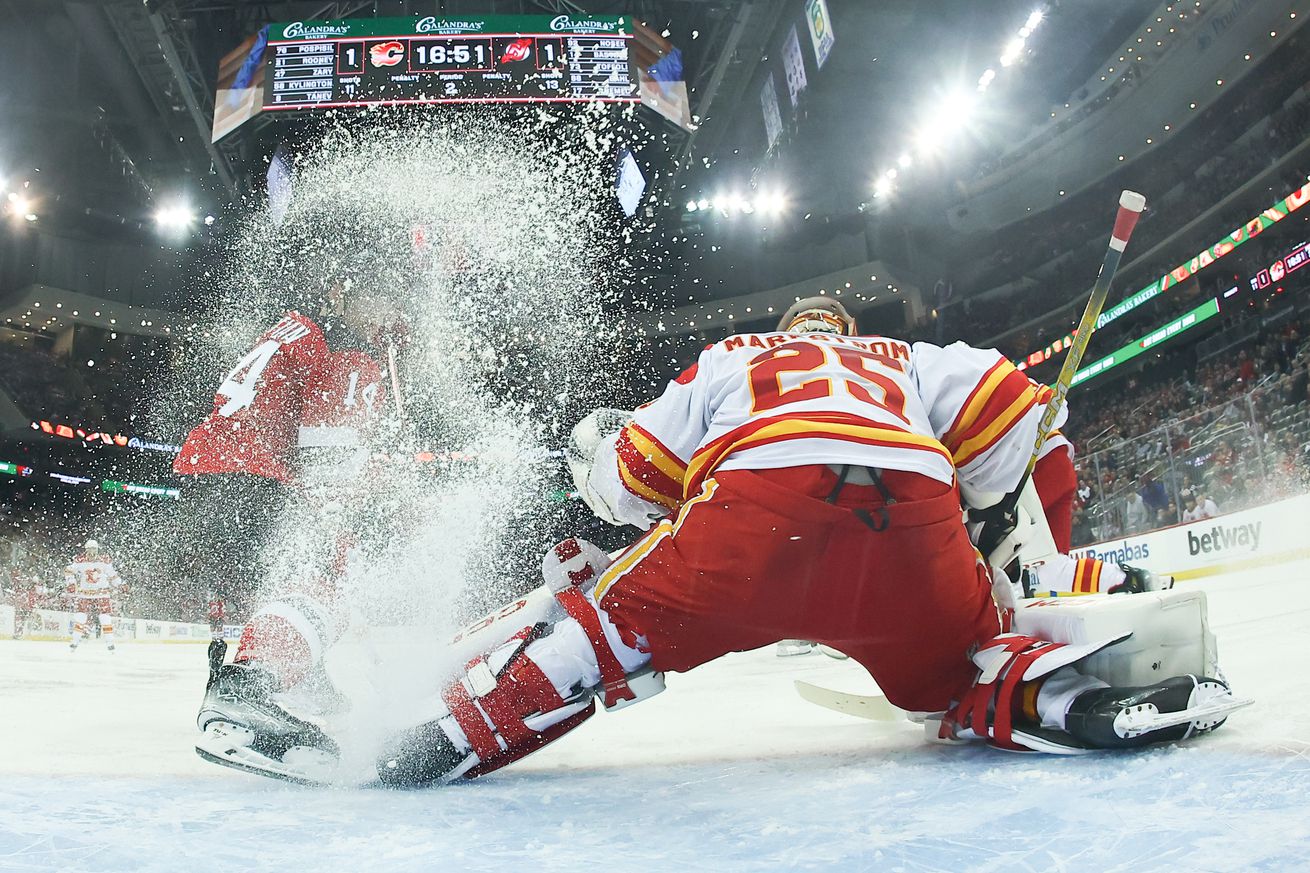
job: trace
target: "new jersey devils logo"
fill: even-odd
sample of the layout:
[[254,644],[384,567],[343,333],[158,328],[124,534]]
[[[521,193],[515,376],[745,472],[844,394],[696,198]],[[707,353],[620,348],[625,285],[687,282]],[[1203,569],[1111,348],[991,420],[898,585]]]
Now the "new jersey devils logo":
[[393,66],[399,64],[404,56],[404,45],[398,41],[392,41],[375,45],[370,48],[370,56],[372,64],[377,67]]
[[520,38],[507,46],[500,60],[501,63],[516,62],[526,60],[530,55],[532,40],[529,38]]

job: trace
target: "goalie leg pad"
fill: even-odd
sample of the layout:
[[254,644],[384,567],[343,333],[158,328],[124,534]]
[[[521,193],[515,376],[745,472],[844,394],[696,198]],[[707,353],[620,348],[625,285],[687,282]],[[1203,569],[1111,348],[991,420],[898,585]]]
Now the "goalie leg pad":
[[1105,649],[1090,657],[1079,667],[1114,686],[1127,687],[1150,685],[1180,675],[1214,676],[1218,671],[1216,641],[1208,626],[1206,595],[1203,591],[1174,589],[1127,595],[1049,598],[1019,601],[1011,629],[1017,632],[1057,642],[1080,644],[1132,632],[1132,638],[1119,645]]
[[594,698],[599,695],[607,709],[617,709],[660,692],[664,687],[662,674],[647,669],[649,655],[624,645],[613,625],[584,592],[599,577],[598,557],[567,541],[547,556],[547,583],[563,616],[524,628],[493,651],[469,659],[462,675],[443,689],[442,698],[449,715],[401,735],[377,765],[380,778],[391,785],[413,785],[483,775],[530,754],[578,725],[596,711]]

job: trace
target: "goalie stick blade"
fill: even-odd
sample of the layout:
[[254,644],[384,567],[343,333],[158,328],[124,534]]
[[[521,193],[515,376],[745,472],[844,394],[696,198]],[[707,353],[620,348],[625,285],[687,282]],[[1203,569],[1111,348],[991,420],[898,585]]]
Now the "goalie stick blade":
[[804,700],[830,710],[864,719],[878,721],[896,721],[904,715],[904,711],[894,706],[883,695],[861,695],[838,691],[819,686],[800,680],[794,680],[794,685],[797,692]]
[[1205,732],[1213,728],[1231,713],[1254,703],[1254,698],[1237,698],[1227,692],[1186,709],[1167,713],[1159,713],[1154,706],[1148,705],[1127,710],[1115,718],[1114,725],[1116,733],[1126,738],[1134,737],[1153,731],[1186,723],[1193,722],[1197,733]]

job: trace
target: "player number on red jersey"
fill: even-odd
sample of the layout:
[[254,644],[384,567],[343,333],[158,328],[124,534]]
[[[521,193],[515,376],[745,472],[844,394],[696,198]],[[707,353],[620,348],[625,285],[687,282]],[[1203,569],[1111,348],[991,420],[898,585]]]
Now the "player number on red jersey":
[[251,405],[256,397],[258,380],[282,344],[274,339],[269,339],[254,348],[235,365],[217,390],[217,395],[228,399],[218,410],[219,415],[229,417]]
[[[840,379],[846,391],[855,399],[882,408],[909,424],[904,412],[906,400],[903,389],[880,369],[885,367],[903,373],[905,369],[900,362],[881,354],[840,346],[827,347],[806,342],[794,341],[773,348],[755,357],[748,366],[749,378],[753,401],[752,414],[769,411],[788,404],[832,396],[834,380],[824,374],[802,380],[795,388],[783,389],[780,376],[784,373],[811,373],[825,366],[833,354],[841,366],[851,374]],[[876,390],[880,396],[875,396],[871,388]]]

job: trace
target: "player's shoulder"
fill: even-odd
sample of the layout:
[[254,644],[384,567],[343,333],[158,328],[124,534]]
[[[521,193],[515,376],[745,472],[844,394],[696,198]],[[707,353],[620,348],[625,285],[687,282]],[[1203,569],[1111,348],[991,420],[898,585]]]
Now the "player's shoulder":
[[301,341],[308,337],[322,338],[325,333],[316,320],[296,310],[288,310],[270,327],[263,333],[263,339],[270,339],[278,341],[281,345],[287,345]]

